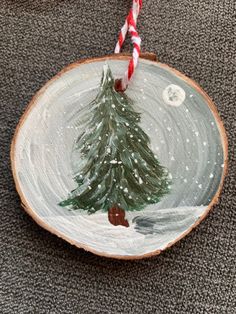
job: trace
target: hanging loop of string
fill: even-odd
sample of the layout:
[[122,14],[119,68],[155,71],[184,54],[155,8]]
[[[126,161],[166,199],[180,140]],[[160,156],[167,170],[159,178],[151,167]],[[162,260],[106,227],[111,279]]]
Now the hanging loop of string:
[[116,89],[120,91],[125,91],[128,85],[128,84],[132,77],[137,66],[140,53],[141,41],[141,39],[137,31],[136,25],[137,23],[137,19],[142,6],[142,0],[133,0],[133,4],[125,21],[125,23],[121,29],[119,36],[119,38],[115,48],[115,53],[120,53],[120,51],[125,40],[127,33],[129,32],[133,46],[133,49],[132,58],[129,63],[128,68],[124,75],[122,79],[116,81]]

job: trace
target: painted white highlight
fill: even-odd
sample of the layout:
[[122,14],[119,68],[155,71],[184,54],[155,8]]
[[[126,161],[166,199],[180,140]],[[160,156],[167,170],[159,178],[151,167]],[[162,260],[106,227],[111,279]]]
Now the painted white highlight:
[[139,184],[142,184],[143,182],[142,178],[140,176],[139,178]]
[[117,160],[112,160],[111,159],[110,164],[117,164],[118,163]]

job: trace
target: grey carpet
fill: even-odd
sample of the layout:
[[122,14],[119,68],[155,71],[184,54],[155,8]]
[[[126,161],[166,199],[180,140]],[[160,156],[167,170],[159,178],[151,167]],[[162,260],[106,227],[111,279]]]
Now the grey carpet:
[[[235,0],[145,0],[138,25],[143,41],[143,50],[155,52],[161,61],[175,67],[197,81],[215,101],[229,136],[230,168],[219,203],[207,218],[197,229],[175,246],[161,255],[147,260],[128,262],[105,259],[75,248],[40,228],[21,208],[19,198],[15,190],[10,168],[9,149],[14,130],[31,97],[43,84],[67,64],[82,58],[112,54],[118,31],[123,22],[131,1],[123,0],[1,0],[0,9],[0,98],[1,114],[0,121],[1,139],[0,200],[1,204],[0,221],[0,270],[1,274],[0,289],[0,313],[48,313],[52,314],[67,313],[159,313],[234,314],[236,305],[235,276],[235,229],[236,224],[235,205],[235,182],[236,162],[233,148],[236,138],[235,110],[236,106],[236,4]],[[129,51],[129,43],[124,49]]]

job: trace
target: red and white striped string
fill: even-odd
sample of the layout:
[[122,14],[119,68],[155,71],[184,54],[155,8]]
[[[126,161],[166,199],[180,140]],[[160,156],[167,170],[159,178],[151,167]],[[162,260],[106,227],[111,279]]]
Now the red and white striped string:
[[132,58],[129,63],[127,71],[126,71],[124,76],[121,80],[121,90],[123,90],[124,91],[127,87],[130,80],[134,73],[135,69],[137,66],[140,53],[141,41],[141,39],[137,31],[136,25],[137,23],[137,19],[142,6],[142,0],[133,0],[133,4],[125,21],[125,23],[121,29],[119,36],[119,38],[115,48],[115,53],[120,53],[121,48],[125,40],[127,33],[128,32],[129,32],[133,46],[133,49]]

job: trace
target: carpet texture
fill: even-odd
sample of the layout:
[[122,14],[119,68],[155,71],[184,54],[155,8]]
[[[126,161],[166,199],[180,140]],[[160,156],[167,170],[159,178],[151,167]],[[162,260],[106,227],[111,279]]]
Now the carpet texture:
[[[236,139],[236,57],[236,0],[145,0],[138,23],[138,27],[143,41],[142,50],[156,52],[159,60],[176,68],[197,81],[213,99],[216,104],[227,131],[229,140],[229,171],[219,203],[201,225],[188,236],[173,247],[159,256],[150,259],[131,262],[119,261],[98,257],[70,245],[39,227],[23,210],[12,179],[9,156],[10,143],[16,126],[30,99],[43,84],[66,65],[81,58],[94,57],[112,53],[120,27],[123,23],[131,2],[126,0],[53,0],[1,0],[0,11],[0,120],[1,139],[0,200],[1,205],[0,232],[0,313],[8,314],[35,313],[43,314],[78,313],[86,314],[95,313],[151,313],[234,314],[236,309],[235,268],[236,223],[235,204],[235,181],[236,163],[234,147]],[[128,51],[132,48],[127,43],[124,50]]]

